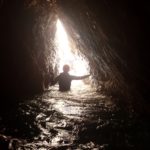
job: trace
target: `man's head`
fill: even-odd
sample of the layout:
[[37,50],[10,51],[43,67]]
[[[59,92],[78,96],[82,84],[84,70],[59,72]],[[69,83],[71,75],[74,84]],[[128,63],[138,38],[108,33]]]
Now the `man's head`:
[[67,73],[71,70],[70,69],[69,65],[65,64],[63,67],[63,71],[66,73]]

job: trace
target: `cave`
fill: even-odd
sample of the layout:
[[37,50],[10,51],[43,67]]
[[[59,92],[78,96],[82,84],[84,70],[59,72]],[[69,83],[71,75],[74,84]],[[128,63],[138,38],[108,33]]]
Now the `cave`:
[[[117,0],[113,1],[109,0],[15,0],[0,0],[0,44],[1,52],[0,59],[1,63],[0,80],[1,85],[0,120],[0,149],[16,149],[20,150],[27,149],[83,149],[118,150],[123,149],[128,150],[143,150],[149,149],[150,129],[149,119],[150,115],[149,90],[150,90],[149,51],[149,16],[150,14],[147,1],[137,1]],[[90,74],[90,77],[82,81],[73,81],[71,91],[67,92],[59,92],[57,84],[53,86],[53,81],[62,70],[63,64],[70,64],[70,73],[80,76]]]

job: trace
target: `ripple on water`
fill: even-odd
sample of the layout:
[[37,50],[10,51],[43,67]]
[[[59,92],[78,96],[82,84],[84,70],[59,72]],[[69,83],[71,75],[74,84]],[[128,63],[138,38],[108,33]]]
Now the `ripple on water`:
[[[71,91],[67,92],[60,92],[57,90],[57,86],[53,87],[53,88],[32,100],[21,104],[20,107],[21,113],[28,116],[32,115],[36,117],[29,121],[28,124],[30,124],[30,121],[34,122],[34,123],[40,131],[39,135],[35,136],[27,142],[20,144],[20,150],[22,146],[25,149],[31,148],[32,149],[37,149],[41,148],[46,149],[52,147],[72,147],[80,138],[85,131],[89,132],[88,128],[91,128],[91,124],[93,126],[92,129],[95,128],[95,130],[103,126],[107,126],[108,122],[102,119],[101,116],[105,115],[111,106],[113,109],[114,105],[111,100],[107,97],[103,95],[96,93],[94,89],[87,85],[85,85],[79,89],[77,88]],[[85,144],[80,144],[79,147],[91,147],[95,148],[99,147],[95,143],[86,141],[88,142]]]

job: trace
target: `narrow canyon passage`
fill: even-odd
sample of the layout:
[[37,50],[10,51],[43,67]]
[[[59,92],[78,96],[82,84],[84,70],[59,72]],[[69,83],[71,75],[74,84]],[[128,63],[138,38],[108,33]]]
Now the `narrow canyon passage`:
[[[0,106],[0,150],[85,150],[146,150],[150,149],[149,138],[150,140],[150,103],[149,99],[150,95],[149,46],[149,27],[148,23],[149,17],[149,8],[148,2],[144,1],[140,2],[112,0],[15,0],[11,1],[7,0],[0,0],[0,83],[0,91],[1,95]],[[67,92],[60,92],[58,83],[54,84],[57,78],[63,71],[63,65],[68,64],[70,69],[69,73],[73,76],[88,77],[85,79],[77,81],[72,81],[71,90]]]

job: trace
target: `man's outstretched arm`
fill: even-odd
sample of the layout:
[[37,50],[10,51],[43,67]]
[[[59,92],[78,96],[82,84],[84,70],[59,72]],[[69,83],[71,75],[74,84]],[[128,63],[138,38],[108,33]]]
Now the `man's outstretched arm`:
[[72,78],[72,80],[81,80],[86,78],[90,76],[91,75],[86,75],[82,76],[71,76]]

